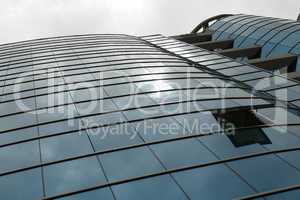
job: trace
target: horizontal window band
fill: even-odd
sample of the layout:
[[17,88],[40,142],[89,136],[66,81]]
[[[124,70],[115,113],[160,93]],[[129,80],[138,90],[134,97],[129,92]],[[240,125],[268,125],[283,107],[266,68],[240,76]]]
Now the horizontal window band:
[[101,36],[97,36],[95,37],[85,37],[69,39],[55,40],[46,40],[34,43],[29,43],[29,42],[22,44],[20,44],[3,48],[0,47],[0,52],[9,52],[12,50],[24,50],[41,48],[49,46],[60,46],[70,44],[86,43],[99,42],[109,42],[118,41],[123,42],[121,41],[126,41],[141,42],[132,36],[122,37],[115,37],[109,36],[111,37],[105,36],[106,37]]
[[[174,141],[182,140],[191,138],[208,136],[217,134],[221,133],[221,134],[225,132],[223,131],[215,131],[217,132],[192,134],[189,135],[165,140],[160,140],[149,142],[145,142],[137,144],[110,149],[106,150],[99,151],[83,155],[75,156],[67,158],[60,160],[43,163],[23,168],[13,170],[1,173],[0,172],[0,177],[28,170],[47,166],[61,163],[69,161],[76,160],[93,156],[96,156],[109,153],[131,149],[148,146],[158,144],[166,143]],[[291,126],[300,125],[300,124],[282,124],[278,125],[270,124],[267,124],[263,125],[259,125],[255,126],[243,127],[235,129],[236,130],[246,130],[260,128],[266,128],[282,126]],[[295,149],[300,150],[299,146],[296,148],[292,148]],[[215,163],[215,162],[219,163],[219,161],[214,161],[211,163]],[[210,163],[205,163],[207,164],[202,164],[205,165],[210,165]],[[283,151],[281,150],[274,150],[277,151]],[[84,128],[83,131],[85,130]],[[223,159],[226,160],[228,159]]]
[[[59,64],[58,68],[59,67],[63,68],[65,67],[82,65],[95,64],[103,64],[112,63],[107,65],[112,65],[116,64],[114,62],[133,61],[140,61],[140,63],[146,62],[144,61],[147,60],[157,60],[156,62],[166,61],[170,60],[181,61],[181,59],[177,57],[168,55],[170,56],[169,57],[163,58],[156,58],[148,56],[147,58],[147,56],[140,58],[128,58],[112,60],[108,60],[99,62],[100,61],[94,62],[96,61],[91,62],[79,63],[68,65],[61,65],[60,63],[64,62],[75,61],[81,61],[85,59],[83,59],[77,58],[65,60],[55,61],[50,61],[37,64],[32,64],[16,67],[11,69],[16,69],[20,68],[29,67],[47,64]],[[25,71],[27,72],[22,72],[16,74],[24,73],[28,73],[32,71]],[[50,69],[54,67],[50,67],[48,68],[43,68],[43,70]],[[5,69],[1,71],[5,71],[8,69]],[[10,74],[8,75],[12,75],[14,74]],[[37,69],[32,70],[33,71]]]
[[[17,73],[16,75],[21,74],[28,73],[27,77],[28,76],[32,76],[32,74],[28,74],[35,71],[47,71],[36,75],[39,75],[48,74],[47,70],[50,70],[54,68],[57,69],[59,69],[59,71],[52,71],[55,72],[61,72],[77,70],[84,69],[92,69],[96,67],[98,68],[114,66],[119,66],[128,65],[133,64],[131,65],[138,64],[145,64],[160,63],[164,63],[169,64],[173,63],[180,64],[189,64],[187,63],[182,61],[176,60],[170,60],[154,61],[149,60],[145,61],[141,61],[143,62],[137,61],[133,61],[124,63],[110,64],[103,65],[99,66],[94,66],[101,63],[90,63],[94,65],[93,66],[89,66],[78,68],[73,68],[69,69],[67,68],[75,65],[71,65],[62,67],[55,67],[43,69],[35,70],[33,70],[26,72]],[[9,80],[18,79],[18,77],[16,78],[15,77],[8,79],[3,79],[5,80]],[[108,71],[112,71],[117,69],[112,69],[110,70],[105,70]],[[80,64],[76,65],[76,66],[80,66],[78,65]],[[80,65],[81,67],[83,64]],[[138,68],[142,68],[142,65],[141,67]],[[68,69],[63,69],[66,68]],[[22,76],[25,77],[27,76]],[[169,65],[168,67],[170,67]],[[50,73],[52,73],[51,71]],[[2,81],[1,79],[0,81]]]
[[285,89],[297,86],[299,86],[300,83],[297,81],[298,82],[294,81],[296,84],[292,85],[283,86],[275,88],[274,88],[267,90],[261,90],[265,92],[269,92],[278,90]]
[[37,47],[34,49],[30,48],[21,50],[10,51],[3,53],[2,54],[0,58],[0,59],[7,58],[16,57],[22,55],[22,54],[31,52],[34,53],[38,53],[42,52],[46,50],[46,51],[50,50],[54,51],[58,51],[65,48],[70,48],[84,46],[92,45],[90,46],[102,44],[101,46],[103,47],[116,46],[144,46],[146,45],[138,41],[132,41],[131,43],[121,42],[113,44],[112,43],[114,42],[107,43],[109,42],[104,43],[99,41],[98,42],[94,42],[90,41],[92,42],[82,42],[65,44],[57,45],[51,45],[39,47]]
[[[123,85],[130,84],[147,82],[156,81],[178,80],[187,80],[185,81],[193,80],[197,80],[201,81],[201,79],[217,80],[230,81],[232,80],[225,79],[218,77],[202,77],[198,76],[200,77],[194,77],[180,78],[178,77],[162,79],[151,79],[145,80],[131,81],[115,83],[107,84],[103,84],[98,86],[99,87],[106,87],[110,86]],[[53,88],[61,86],[65,86],[82,83],[88,83],[87,81],[85,82],[77,82],[65,84],[61,84],[50,87],[47,86],[38,88],[31,89],[19,91],[15,93],[5,93],[0,95],[0,96],[13,95],[19,94],[22,92],[26,92],[33,91],[41,89],[46,89],[47,87],[50,91],[52,87]],[[92,86],[88,88],[96,88],[97,86]],[[102,81],[95,79],[97,80],[93,80],[94,81]],[[2,103],[5,101],[1,101],[0,103]],[[48,93],[45,95],[50,94],[52,93]],[[74,91],[72,90],[67,90],[70,91]],[[92,81],[91,79],[91,81],[88,82],[92,82]],[[214,87],[217,88],[217,87],[218,86]],[[87,88],[86,86],[85,88]],[[75,88],[74,90],[76,90]],[[15,98],[14,100],[16,100]],[[200,85],[200,82],[199,83]]]
[[[33,70],[25,73],[24,76],[14,77],[0,80],[0,81],[15,80],[13,79],[23,78],[27,77],[44,75],[54,73],[62,72],[66,72],[80,70],[87,69],[102,68],[113,66],[121,66],[126,65],[143,64],[148,63],[146,64],[163,63],[168,64],[175,63],[174,65],[170,66],[166,65],[159,65],[161,66],[153,65],[145,66],[145,67],[149,68],[166,67],[173,67],[171,66],[177,67],[190,67],[187,63],[175,60],[173,61],[166,61],[159,62],[155,61],[139,62],[129,62],[125,64],[105,65],[101,66],[97,66],[97,63],[94,63],[95,66],[89,66],[80,68],[70,69],[61,69],[61,67],[54,67],[55,71],[52,71],[48,72],[47,70],[53,69],[54,68],[45,69]],[[118,69],[112,68],[114,69],[99,70],[98,72],[114,71],[128,69],[132,69],[143,68],[144,66],[138,66],[140,67],[136,67],[116,68]],[[34,72],[42,72],[40,71],[45,71],[42,73],[34,74]],[[20,72],[22,73],[17,73],[18,76],[18,74],[22,74],[25,72]],[[93,73],[93,71],[90,71],[90,73]],[[97,71],[94,72],[97,73]],[[187,65],[182,65],[185,64]],[[32,75],[31,73],[32,71]]]
[[121,38],[126,37],[124,38],[134,37],[129,35],[123,34],[83,34],[81,35],[69,35],[53,37],[39,38],[38,39],[26,40],[17,42],[2,44],[0,46],[1,49],[6,48],[6,46],[17,45],[21,45],[25,43],[25,44],[35,42],[39,42],[48,41],[52,42],[56,40],[56,39],[63,40],[71,40],[68,38],[74,38],[74,37],[78,38],[101,37],[112,37],[117,38],[115,37]]
[[[29,62],[29,61],[33,62],[38,61],[43,59],[47,59],[62,58],[72,56],[92,55],[101,54],[110,54],[122,52],[150,52],[159,52],[155,49],[147,47],[137,48],[131,47],[133,48],[128,48],[128,46],[125,47],[127,48],[123,48],[103,49],[98,49],[96,50],[94,49],[102,46],[94,46],[90,47],[74,49],[71,49],[75,52],[58,52],[56,53],[52,51],[48,51],[52,54],[50,55],[42,55],[48,52],[41,53],[41,56],[39,53],[35,54],[27,54],[29,57],[30,55],[33,57],[27,58],[23,58],[2,62],[0,64],[3,65],[13,65],[21,63]],[[95,50],[90,50],[91,48]],[[77,50],[82,50],[80,51],[75,51]],[[26,56],[26,53],[25,55],[20,56]],[[17,56],[15,57],[21,57]]]
[[[111,126],[129,123],[138,122],[146,120],[156,119],[168,117],[171,117],[179,115],[190,114],[202,112],[213,112],[224,111],[225,109],[224,108],[221,108],[217,109],[206,109],[187,112],[178,113],[165,115],[161,116],[157,116],[139,119],[117,122],[96,126],[90,128],[98,128]],[[0,134],[2,134],[13,131],[40,126],[42,125],[53,124],[59,122],[65,122],[69,120],[83,119],[83,118],[95,116],[101,116],[98,114],[88,114],[90,115],[79,116],[68,118],[61,119],[48,122],[37,123],[33,125],[29,125],[12,129],[7,130],[3,131],[0,131]],[[243,109],[245,110],[254,109],[273,108],[274,107],[282,108],[286,108],[285,106],[269,104],[265,105],[247,106],[242,106],[227,108],[226,107],[226,111],[235,111]],[[293,108],[288,108],[294,110],[298,111],[297,110],[299,109]]]
[[[96,50],[86,50],[89,49],[93,48],[91,49],[102,47],[104,46],[98,44],[95,44],[91,45],[80,45],[72,47],[66,48],[62,48],[55,50],[50,50],[44,49],[46,50],[37,51],[36,53],[32,52],[21,52],[17,54],[14,54],[10,56],[6,56],[0,57],[0,61],[2,59],[9,59],[16,58],[24,56],[31,56],[32,54],[33,58],[35,58],[34,55],[44,54],[47,53],[51,53],[52,55],[56,54],[57,55],[62,55],[66,54],[66,55],[71,54],[73,53],[63,52],[64,51],[73,50],[77,51],[80,50],[84,52],[91,52]],[[113,48],[101,49],[97,50],[97,51],[98,52],[102,52],[111,51],[119,49],[152,49],[151,47],[143,45],[127,45],[123,44],[125,45],[119,45]],[[14,61],[13,59],[11,62]]]
[[[112,113],[128,111],[135,110],[150,108],[160,107],[163,106],[174,105],[178,104],[179,105],[185,103],[189,103],[206,101],[223,100],[251,100],[255,99],[266,100],[258,97],[227,97],[223,98],[216,98],[200,99],[196,99],[181,101],[167,103],[161,104],[154,102],[158,104],[143,106],[133,108],[129,108],[120,110],[115,110],[106,112],[98,113],[94,114],[97,115],[110,114]],[[65,106],[74,105],[76,108],[77,104],[83,103],[94,102],[105,100],[111,99],[112,101],[116,98],[108,98],[104,99],[97,99],[88,101],[84,101],[73,103],[69,103],[58,105],[57,105],[50,107],[46,107],[40,108],[33,110],[29,110],[22,112],[14,113],[0,116],[0,119],[6,117],[15,115],[20,114],[33,112],[37,112],[42,110],[55,108]],[[266,101],[270,101],[274,99],[269,99]],[[78,112],[78,114],[80,117],[81,119],[81,116]],[[93,114],[92,114],[88,116],[93,116]],[[2,134],[1,132],[0,135]]]
[[211,162],[203,164],[198,164],[190,166],[179,168],[167,170],[165,170],[161,172],[143,175],[144,176],[139,176],[135,177],[116,181],[98,185],[91,187],[86,188],[79,190],[69,192],[60,194],[58,195],[41,198],[44,200],[51,200],[60,198],[81,193],[90,191],[102,188],[126,183],[144,179],[164,175],[170,174],[178,172],[190,170],[200,168],[211,166],[219,164],[241,160],[257,157],[274,154],[289,152],[298,151],[300,150],[300,148],[288,148],[286,149],[280,150],[268,151],[264,152],[247,154],[242,156],[237,156],[229,158]]
[[[214,89],[231,88],[246,89],[248,88],[245,88],[237,86],[219,87],[209,87],[206,86],[202,87],[194,87],[186,88],[172,89],[156,91],[143,92],[131,94],[118,95],[110,97],[104,98],[99,99],[99,100],[103,99],[107,99],[120,97],[124,97],[136,95],[152,93],[161,92],[173,91],[180,90],[198,89]],[[30,96],[25,97],[16,99],[9,100],[0,102],[0,104],[3,103],[13,102],[17,100],[22,100],[30,98],[42,96],[56,94],[68,92],[75,91],[82,89],[88,89],[91,87],[82,87],[84,88],[75,89],[71,90],[57,91],[49,93],[41,94]]]
[[[55,71],[48,72],[47,70],[34,70],[33,69],[32,74],[25,73],[24,76],[19,76],[16,78],[3,79],[0,81],[6,81],[17,80],[28,77],[32,77],[35,79],[31,80],[8,84],[6,84],[0,87],[18,84],[30,82],[55,78],[62,77],[67,77],[85,74],[92,74],[110,71],[115,71],[113,72],[131,69],[148,68],[159,68],[157,67],[166,68],[179,67],[186,68],[191,66],[185,65],[179,65],[165,66],[161,65],[163,66],[153,66],[133,67],[125,68],[113,69],[109,69],[96,71],[95,66],[91,67],[82,68],[78,68],[70,70],[60,70],[59,67],[54,67]],[[79,70],[89,70],[85,72],[79,72],[71,74],[64,74],[64,72],[77,71]],[[48,78],[35,78],[36,76],[47,75],[50,74],[49,76],[51,76]],[[45,72],[37,74],[34,74],[35,71],[45,71]],[[62,73],[62,75],[56,76],[55,73]],[[94,71],[90,71],[89,69],[94,69]],[[186,70],[187,74],[189,71],[190,70]],[[200,69],[199,72],[201,72],[203,73]],[[185,72],[180,72],[183,73]],[[53,77],[52,75],[53,73]]]
[[[13,65],[23,64],[48,60],[66,58],[73,57],[77,57],[74,59],[79,59],[83,60],[93,58],[103,58],[110,57],[108,58],[119,56],[139,55],[151,55],[149,56],[156,55],[169,55],[158,51],[157,51],[149,49],[149,50],[144,49],[144,51],[143,52],[139,51],[131,51],[133,50],[125,51],[118,51],[119,54],[115,54],[116,52],[117,51],[105,53],[96,52],[95,50],[92,54],[91,52],[89,53],[70,53],[66,55],[62,54],[63,55],[54,55],[48,56],[50,55],[44,56],[36,57],[28,59],[23,59],[19,61],[21,62],[14,62],[16,61],[5,63],[0,63],[0,68],[5,66],[6,65],[12,66]],[[89,56],[91,57],[78,58],[81,56]],[[109,55],[103,55],[105,54],[111,54]],[[11,69],[15,69],[13,68],[8,68]]]

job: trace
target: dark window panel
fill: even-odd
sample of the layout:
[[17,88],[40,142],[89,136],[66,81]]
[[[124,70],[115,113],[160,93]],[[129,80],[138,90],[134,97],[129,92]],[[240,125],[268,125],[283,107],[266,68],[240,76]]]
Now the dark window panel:
[[31,127],[33,128],[18,129],[20,130],[11,131],[3,133],[0,134],[0,145],[3,145],[15,142],[20,142],[18,141],[26,140],[32,138],[39,136],[38,135],[37,127]]
[[10,171],[27,167],[34,165],[40,164],[40,156],[39,145],[38,141],[34,141],[30,142],[22,143],[18,144],[4,147],[0,148],[0,158],[1,162],[0,169],[0,173]]
[[141,180],[127,183],[114,186],[112,188],[117,200],[124,200],[128,199],[135,200],[141,200],[139,199],[148,200],[156,199],[167,200],[171,199],[174,200],[184,200],[189,199],[185,195],[168,174],[163,176],[160,176]]
[[91,144],[86,133],[82,131],[79,132],[77,132],[43,139],[40,140],[41,146],[41,151],[42,161],[44,162],[48,162],[65,159],[66,158],[92,153],[93,151]]
[[22,200],[27,199],[41,199],[43,196],[43,188],[42,184],[41,169],[39,168],[35,168],[37,169],[34,169],[17,173],[0,177],[0,188],[1,198],[6,199]]
[[181,125],[174,120],[174,118],[169,117],[166,117],[162,118],[147,120],[136,123],[135,124],[136,129],[144,140],[147,142],[155,141],[160,140],[164,140],[178,137],[183,136],[188,134],[188,131],[184,129]]
[[252,158],[235,161],[228,163],[235,171],[239,174],[250,184],[259,191],[262,192],[271,190],[275,189],[289,185],[298,184],[300,180],[300,172],[274,155],[266,155],[264,156],[254,157]]
[[23,114],[18,114],[4,117],[0,118],[0,131],[6,131],[12,129],[19,128],[27,126],[36,124],[36,119],[35,114],[31,113],[21,113]]
[[166,167],[166,168],[171,169],[183,167],[188,166],[215,161],[217,160],[215,156],[198,141],[195,139],[188,139],[184,140],[181,140],[170,142],[153,145],[151,147],[156,154]]
[[104,154],[99,156],[104,168],[104,170],[108,177],[109,181],[115,181],[124,179],[131,178],[138,176],[142,176],[146,174],[158,172],[163,171],[163,168],[159,162],[147,147],[141,147],[139,148],[131,149]]
[[206,200],[221,199],[232,199],[252,194],[255,192],[233,172],[223,164],[220,165],[214,165],[206,167],[175,173],[173,175],[179,184],[191,199],[197,199],[200,197],[205,197]]
[[39,131],[41,136],[45,136],[57,134],[65,132],[73,131],[82,128],[83,124],[78,120],[76,119],[69,119],[71,120],[59,121],[61,122],[50,123],[42,125],[39,125]]
[[136,131],[132,125],[133,124],[124,123],[126,124],[123,124],[111,126],[100,128],[87,130],[87,135],[88,133],[94,146],[96,151],[102,151],[131,145],[143,143],[143,142]]
[[44,167],[44,177],[46,193],[46,196],[50,196],[55,195],[62,193],[80,189],[106,183],[106,181],[98,161],[95,156],[81,159],[69,161],[57,164]]

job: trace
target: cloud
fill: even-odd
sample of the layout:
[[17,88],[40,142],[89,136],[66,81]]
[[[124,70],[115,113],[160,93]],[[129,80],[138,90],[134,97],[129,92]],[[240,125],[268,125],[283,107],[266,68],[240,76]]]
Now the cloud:
[[224,1],[216,0],[187,0],[183,1],[165,0],[75,0],[1,0],[0,7],[0,23],[1,27],[0,38],[0,43],[11,42],[36,38],[63,35],[91,33],[123,33],[137,35],[144,35],[158,33],[169,35],[184,33],[188,32],[197,24],[208,17],[222,13],[240,13],[296,19],[298,10],[298,0],[267,0],[263,1],[259,0],[228,0]]

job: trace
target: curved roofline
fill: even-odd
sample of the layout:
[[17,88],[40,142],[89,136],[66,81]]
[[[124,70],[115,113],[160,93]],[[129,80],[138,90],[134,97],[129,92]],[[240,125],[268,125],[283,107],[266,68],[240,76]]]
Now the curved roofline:
[[86,34],[82,34],[66,35],[58,36],[44,37],[40,37],[35,39],[23,40],[15,42],[4,43],[0,43],[0,48],[5,46],[7,45],[11,45],[18,44],[26,42],[32,42],[36,41],[52,39],[67,38],[73,37],[88,36],[119,36],[117,35],[122,36],[133,37],[133,36],[125,34],[102,34],[92,33],[88,33]]

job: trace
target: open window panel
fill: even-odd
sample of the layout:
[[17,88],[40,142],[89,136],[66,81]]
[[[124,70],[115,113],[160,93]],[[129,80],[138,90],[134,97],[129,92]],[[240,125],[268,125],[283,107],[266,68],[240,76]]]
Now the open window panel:
[[[270,122],[258,116],[257,115],[254,110],[250,109],[241,109],[237,110],[226,110],[215,112],[214,115],[224,129],[225,134],[230,140],[233,145],[238,148],[239,147],[255,144],[260,144],[262,145],[267,144],[271,144],[271,140],[268,137],[259,126],[270,124]],[[257,128],[249,128],[251,127],[259,127]],[[246,129],[239,129],[244,128]]]

